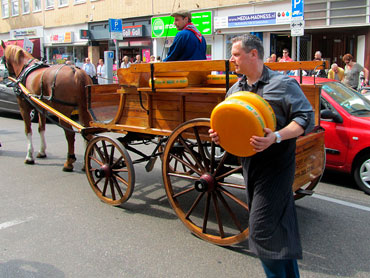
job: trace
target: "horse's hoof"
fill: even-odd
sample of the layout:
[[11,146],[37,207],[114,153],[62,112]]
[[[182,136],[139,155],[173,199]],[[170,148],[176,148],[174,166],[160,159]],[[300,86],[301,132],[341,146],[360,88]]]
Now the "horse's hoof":
[[27,159],[23,162],[26,164],[31,165],[35,164],[35,161],[33,160],[29,160]]
[[47,155],[45,154],[38,153],[37,156],[37,158],[41,158],[42,159],[47,157]]
[[64,172],[73,172],[73,166],[64,166],[63,169]]

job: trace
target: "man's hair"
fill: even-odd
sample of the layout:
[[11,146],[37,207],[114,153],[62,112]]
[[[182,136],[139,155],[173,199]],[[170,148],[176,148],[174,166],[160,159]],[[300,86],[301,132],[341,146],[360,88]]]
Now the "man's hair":
[[333,67],[337,67],[339,66],[335,63],[334,63],[331,65],[331,69],[335,68]]
[[258,56],[260,60],[263,60],[264,56],[264,50],[262,42],[257,36],[249,34],[246,34],[232,38],[231,42],[234,44],[235,43],[241,41],[243,50],[247,53],[249,53],[251,50],[256,49],[258,53]]

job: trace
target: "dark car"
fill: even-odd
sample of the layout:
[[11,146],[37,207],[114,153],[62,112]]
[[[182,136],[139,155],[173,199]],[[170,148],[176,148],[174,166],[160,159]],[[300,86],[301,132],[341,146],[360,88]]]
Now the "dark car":
[[[3,79],[0,83],[0,111],[2,111],[20,114],[20,112],[17,100],[16,95],[11,87],[8,87],[4,84],[6,83],[8,79]],[[31,121],[36,122],[38,119],[38,114],[36,110],[34,109],[33,108],[30,114],[31,118]]]

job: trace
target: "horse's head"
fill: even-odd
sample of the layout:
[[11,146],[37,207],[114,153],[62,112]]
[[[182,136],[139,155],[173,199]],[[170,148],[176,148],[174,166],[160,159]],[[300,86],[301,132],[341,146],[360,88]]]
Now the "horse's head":
[[3,58],[2,58],[5,65],[8,70],[10,76],[17,77],[19,76],[23,69],[30,59],[33,59],[32,55],[27,52],[20,47],[16,45],[7,45],[7,47],[3,41],[1,41],[1,45],[4,50]]

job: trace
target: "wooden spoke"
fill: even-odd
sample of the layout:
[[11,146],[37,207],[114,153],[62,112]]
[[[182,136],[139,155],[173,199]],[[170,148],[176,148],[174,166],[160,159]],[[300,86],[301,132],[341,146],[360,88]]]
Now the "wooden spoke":
[[235,202],[246,209],[247,210],[249,210],[248,205],[244,202],[242,201],[231,193],[229,192],[225,189],[220,188],[220,191],[223,193]]
[[114,202],[116,199],[115,192],[113,182],[113,181],[110,177],[109,181],[111,193],[112,199]]
[[204,162],[205,169],[206,171],[210,171],[209,167],[209,163],[208,159],[207,159],[204,151],[203,144],[201,141],[197,127],[193,127],[193,130],[197,141],[198,149],[199,152],[203,162]]
[[189,219],[189,217],[200,201],[203,196],[204,196],[204,192],[202,192],[202,193],[198,195],[198,196],[194,202],[192,206],[186,214],[185,217],[187,219]]
[[[226,155],[216,156],[215,145],[208,136],[208,131],[210,127],[209,119],[194,119],[183,124],[176,128],[168,139],[162,155],[162,172],[166,193],[170,203],[179,218],[191,232],[203,239],[219,245],[228,245],[235,244],[247,238],[249,232],[248,225],[248,206],[243,200],[246,196],[244,190],[246,186],[240,185],[233,174],[241,170],[240,165],[227,164]],[[177,168],[173,169],[176,161]],[[182,164],[184,169],[180,171]]]
[[223,179],[225,177],[233,174],[240,171],[242,168],[242,166],[239,166],[239,167],[231,169],[231,170],[219,176],[218,175],[216,179],[219,180]]
[[209,193],[207,193],[206,204],[204,212],[203,223],[202,228],[202,232],[205,233],[207,232],[207,227],[209,212],[210,204],[211,194]]
[[[135,175],[133,165],[130,157],[126,149],[118,140],[104,136],[98,136],[89,141],[85,154],[85,164],[86,174],[91,187],[97,196],[103,201],[112,205],[119,205],[128,200],[134,191]],[[101,160],[91,155],[95,150]],[[104,184],[102,188],[98,186],[104,178]]]
[[189,188],[183,191],[173,195],[173,198],[176,198],[181,196],[185,194],[194,190],[194,188]]
[[216,214],[217,224],[218,222],[219,232],[222,239],[223,237],[224,239],[225,235],[223,228],[222,221],[220,215],[220,213],[217,200],[217,196],[215,192],[212,192],[213,201],[214,209]]
[[[103,163],[103,165],[105,161],[104,160],[104,156],[99,147],[95,145],[93,149],[94,150],[95,150],[101,159],[101,160]],[[92,151],[92,154],[94,154],[94,151]]]
[[117,182],[117,181],[113,176],[112,181],[114,185],[114,187],[117,191],[121,198],[123,197],[123,194],[121,189],[118,183]]
[[234,212],[233,212],[228,204],[222,195],[219,191],[216,191],[218,197],[221,201],[224,206],[233,220],[235,225],[241,233],[243,231],[241,225]]
[[200,169],[204,171],[205,170],[203,166],[196,156],[194,151],[191,149],[190,149],[188,145],[185,141],[180,135],[179,138],[180,141],[188,152],[192,157],[193,158],[195,163],[197,164]]
[[104,186],[103,189],[102,196],[106,197],[106,192],[108,185],[108,180],[109,179],[105,178]]
[[171,158],[173,158],[177,161],[175,162],[179,162],[186,166],[192,170],[200,175],[201,175],[201,172],[190,164],[186,162],[177,156],[173,154],[170,154]]

